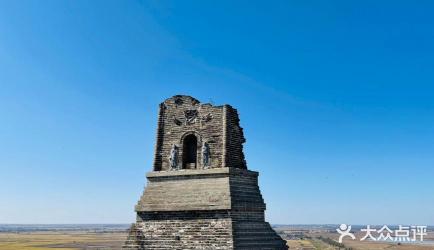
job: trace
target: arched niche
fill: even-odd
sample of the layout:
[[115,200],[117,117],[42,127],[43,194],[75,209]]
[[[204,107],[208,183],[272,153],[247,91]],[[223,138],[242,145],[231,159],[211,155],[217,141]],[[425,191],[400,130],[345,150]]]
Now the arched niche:
[[182,168],[185,169],[195,169],[198,167],[199,159],[198,152],[200,152],[199,147],[200,149],[200,138],[193,132],[189,132],[184,135],[182,139]]

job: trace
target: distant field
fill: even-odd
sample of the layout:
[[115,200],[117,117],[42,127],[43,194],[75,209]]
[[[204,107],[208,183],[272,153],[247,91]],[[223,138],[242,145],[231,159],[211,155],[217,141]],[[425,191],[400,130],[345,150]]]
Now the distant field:
[[319,249],[324,250],[333,250],[337,249],[319,240],[308,239],[310,240],[304,239],[306,240],[288,240],[287,243],[288,247],[289,245],[289,249],[308,250],[315,250]]
[[61,232],[55,231],[43,231],[45,232],[0,233],[0,250],[65,250],[88,249],[101,249],[99,250],[119,249],[125,240],[127,235],[126,233],[112,232],[99,232],[95,233],[91,232],[85,232],[65,231]]

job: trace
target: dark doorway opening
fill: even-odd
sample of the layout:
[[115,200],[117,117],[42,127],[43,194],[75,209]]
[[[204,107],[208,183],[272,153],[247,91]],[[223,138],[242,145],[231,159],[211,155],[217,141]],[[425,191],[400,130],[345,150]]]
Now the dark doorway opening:
[[191,134],[184,138],[183,147],[183,168],[185,169],[189,169],[196,168],[197,156],[197,139],[195,135]]

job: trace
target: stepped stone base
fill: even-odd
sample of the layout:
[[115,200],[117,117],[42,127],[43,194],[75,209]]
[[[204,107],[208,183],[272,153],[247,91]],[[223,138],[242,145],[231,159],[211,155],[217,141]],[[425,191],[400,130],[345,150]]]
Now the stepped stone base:
[[258,173],[244,169],[228,168],[217,168],[219,169],[170,171],[147,173],[148,184],[136,208],[137,222],[131,226],[128,239],[122,249],[226,249],[249,250],[287,250],[286,242],[264,220],[265,205],[262,198],[257,181]]

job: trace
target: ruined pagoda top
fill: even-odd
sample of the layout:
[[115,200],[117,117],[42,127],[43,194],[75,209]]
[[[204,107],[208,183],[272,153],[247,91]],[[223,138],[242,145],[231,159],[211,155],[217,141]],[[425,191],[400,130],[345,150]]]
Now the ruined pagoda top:
[[155,152],[154,171],[182,170],[197,169],[205,169],[229,167],[247,169],[243,151],[243,144],[245,140],[242,129],[239,124],[239,118],[237,110],[229,105],[214,106],[208,103],[203,104],[193,97],[184,95],[176,95],[160,103],[158,118],[157,138]]

